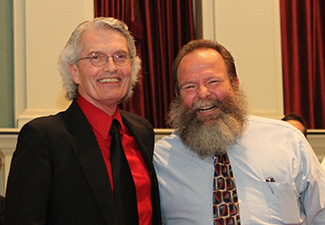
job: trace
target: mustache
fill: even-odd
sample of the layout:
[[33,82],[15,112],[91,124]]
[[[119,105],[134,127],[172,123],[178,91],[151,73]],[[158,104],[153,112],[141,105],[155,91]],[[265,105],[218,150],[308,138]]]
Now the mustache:
[[204,99],[206,100],[198,99],[200,100],[196,101],[192,104],[192,109],[193,111],[197,111],[201,109],[208,108],[214,108],[212,107],[218,108],[222,108],[223,106],[222,107],[222,102],[217,99]]
[[216,117],[227,114],[236,114],[237,109],[238,108],[234,107],[234,103],[232,98],[228,98],[222,101],[219,101],[221,100],[214,98],[210,98],[212,99],[200,99],[194,102],[193,103],[191,107],[184,107],[187,108],[189,114],[191,114],[196,117],[201,117],[197,115],[196,116],[196,112],[202,112],[213,108],[217,108],[220,110],[213,114]]

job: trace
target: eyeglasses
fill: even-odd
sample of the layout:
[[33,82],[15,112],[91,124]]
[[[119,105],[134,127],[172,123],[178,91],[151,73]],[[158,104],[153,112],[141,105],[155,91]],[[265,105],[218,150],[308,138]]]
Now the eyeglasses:
[[128,53],[124,52],[120,52],[115,54],[112,56],[108,56],[103,53],[99,52],[93,52],[91,55],[83,58],[81,58],[78,60],[88,59],[93,66],[100,67],[104,66],[108,61],[109,58],[112,57],[114,63],[119,66],[125,66],[129,64],[132,57],[130,57]]

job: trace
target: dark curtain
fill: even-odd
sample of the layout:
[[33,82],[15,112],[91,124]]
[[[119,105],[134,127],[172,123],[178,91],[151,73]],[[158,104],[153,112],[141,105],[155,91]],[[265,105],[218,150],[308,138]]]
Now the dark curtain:
[[283,76],[284,94],[284,109],[285,113],[289,113],[293,112],[301,115],[306,121],[309,128],[314,129],[325,129],[325,37],[325,0],[280,0],[282,47]]
[[95,17],[104,16],[114,17],[122,20],[128,25],[131,32],[135,38],[139,55],[142,60],[142,75],[139,83],[136,87],[133,95],[129,102],[125,103],[122,108],[140,115],[148,119],[155,128],[163,128],[167,127],[166,120],[166,116],[172,99],[174,95],[174,88],[171,69],[173,61],[181,47],[189,41],[194,39],[194,30],[192,0],[99,0],[95,0]]

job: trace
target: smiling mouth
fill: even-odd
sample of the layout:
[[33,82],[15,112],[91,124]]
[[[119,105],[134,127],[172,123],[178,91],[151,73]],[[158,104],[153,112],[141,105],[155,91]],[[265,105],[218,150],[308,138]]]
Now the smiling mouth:
[[203,113],[211,111],[217,108],[217,106],[213,106],[215,105],[211,106],[207,106],[202,108],[200,108],[196,110],[200,113]]
[[102,78],[104,79],[99,79],[98,82],[103,83],[115,82],[119,82],[121,80],[118,78]]

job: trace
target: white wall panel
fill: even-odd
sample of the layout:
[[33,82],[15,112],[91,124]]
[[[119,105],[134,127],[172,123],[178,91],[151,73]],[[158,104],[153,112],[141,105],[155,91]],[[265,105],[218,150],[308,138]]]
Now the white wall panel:
[[[210,21],[203,25],[203,38],[211,39],[214,33],[213,39],[226,47],[232,54],[234,58],[240,82],[248,97],[252,109],[252,113],[256,115],[280,119],[283,115],[282,67],[281,60],[281,47],[279,1],[271,0],[206,0],[202,0],[202,21]],[[213,24],[210,20],[213,19]]]
[[15,29],[15,44],[16,54],[20,57],[15,60],[17,71],[15,75],[16,97],[16,117],[19,128],[26,122],[36,117],[57,112],[66,108],[70,104],[64,97],[65,93],[62,90],[61,78],[57,70],[57,64],[58,56],[68,39],[72,31],[81,21],[92,19],[94,15],[93,0],[87,0],[15,0],[14,5]]

